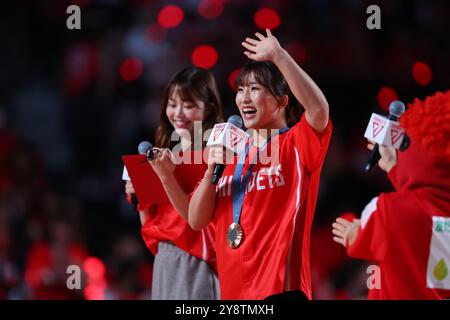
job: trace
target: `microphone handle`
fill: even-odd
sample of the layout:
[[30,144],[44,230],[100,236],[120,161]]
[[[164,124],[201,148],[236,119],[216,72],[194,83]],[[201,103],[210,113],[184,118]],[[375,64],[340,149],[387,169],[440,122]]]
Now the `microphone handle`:
[[220,164],[216,164],[214,168],[212,179],[212,184],[217,184],[223,173],[225,166],[226,165]]
[[379,152],[379,145],[377,144],[375,144],[371,154],[369,158],[368,162],[364,169],[365,173],[369,173],[378,162],[380,160],[381,156]]

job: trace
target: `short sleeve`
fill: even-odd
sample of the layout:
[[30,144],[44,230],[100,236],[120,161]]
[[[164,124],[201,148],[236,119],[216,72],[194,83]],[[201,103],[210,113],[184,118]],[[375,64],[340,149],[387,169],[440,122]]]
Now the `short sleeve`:
[[375,198],[367,205],[362,213],[358,233],[354,243],[347,248],[347,252],[349,256],[356,258],[379,262],[383,260],[386,255],[388,246],[388,231],[385,211],[382,205],[383,195]]
[[300,121],[289,130],[288,133],[299,151],[301,161],[306,168],[312,172],[322,166],[330,142],[332,130],[332,124],[329,118],[326,128],[321,133],[317,133],[310,125],[307,120],[305,114],[303,114]]

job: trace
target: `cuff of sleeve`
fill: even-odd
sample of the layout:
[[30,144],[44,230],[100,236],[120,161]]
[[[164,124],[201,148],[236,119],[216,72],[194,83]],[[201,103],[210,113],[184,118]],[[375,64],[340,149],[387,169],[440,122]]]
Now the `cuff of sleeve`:
[[320,132],[317,132],[309,123],[306,118],[306,117],[305,113],[301,116],[304,117],[304,120],[307,127],[310,132],[310,136],[314,136],[317,140],[318,144],[322,147],[324,143],[324,140],[327,135],[329,135],[332,130],[333,126],[330,118],[329,116],[327,124],[325,128],[325,129]]
[[395,189],[398,190],[397,181],[397,165],[395,165],[388,173],[388,177]]

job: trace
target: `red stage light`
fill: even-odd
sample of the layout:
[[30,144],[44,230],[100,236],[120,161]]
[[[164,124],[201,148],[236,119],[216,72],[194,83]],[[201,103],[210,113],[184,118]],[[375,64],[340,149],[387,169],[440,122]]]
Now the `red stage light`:
[[86,299],[89,300],[104,300],[104,289],[102,286],[92,285],[88,285],[83,291]]
[[235,80],[239,74],[240,70],[241,69],[235,69],[229,76],[228,81],[230,86],[233,91],[237,91],[236,90],[235,83],[234,85]]
[[378,103],[382,109],[386,110],[387,112],[389,109],[389,104],[393,101],[398,100],[398,96],[395,90],[390,87],[381,87],[377,97]]
[[215,48],[211,46],[207,45],[202,45],[197,47],[196,47],[192,53],[191,59],[193,64],[198,67],[204,68],[207,69],[212,68],[217,62],[218,58],[218,54]]
[[143,65],[141,61],[137,58],[129,58],[125,60],[121,63],[120,70],[120,74],[123,80],[129,82],[133,81],[137,79],[142,75],[143,69]]
[[421,61],[417,61],[413,66],[412,70],[412,74],[414,79],[419,85],[426,86],[431,82],[432,77],[432,73],[431,69],[427,63]]
[[198,7],[198,11],[200,15],[206,19],[214,19],[218,17],[222,14],[223,10],[223,6],[221,1],[215,0],[203,0],[199,3]]
[[89,257],[84,260],[83,267],[83,269],[89,277],[91,279],[97,279],[103,277],[105,273],[105,266],[103,262],[99,259],[95,257]]
[[183,21],[184,17],[184,12],[180,7],[173,5],[168,5],[161,9],[158,15],[158,22],[162,27],[169,28],[174,28],[178,26]]
[[261,8],[255,13],[254,17],[254,21],[257,26],[261,29],[265,29],[267,28],[272,30],[277,28],[280,24],[281,22],[280,18],[278,14],[275,10],[268,8]]

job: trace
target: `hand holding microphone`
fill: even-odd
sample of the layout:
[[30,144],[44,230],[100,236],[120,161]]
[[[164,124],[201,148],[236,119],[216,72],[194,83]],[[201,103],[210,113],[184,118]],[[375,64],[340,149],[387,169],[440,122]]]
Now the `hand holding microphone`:
[[393,148],[375,144],[375,142],[371,141],[368,142],[367,148],[372,151],[375,147],[376,146],[378,146],[378,151],[381,157],[377,163],[380,168],[384,171],[388,173],[397,163],[397,154],[396,149]]
[[173,176],[173,172],[175,168],[175,159],[173,153],[168,149],[162,149],[153,147],[151,143],[147,141],[144,141],[139,144],[138,149],[139,154],[144,155],[149,162],[153,169],[155,171],[162,182]]
[[[380,160],[379,144],[388,147],[396,149],[402,148],[407,140],[403,129],[399,126],[398,121],[399,117],[405,112],[405,105],[400,101],[393,101],[389,107],[389,114],[387,118],[376,114],[372,114],[370,121],[365,133],[365,137],[370,141],[374,141],[375,144],[373,148],[368,148],[373,150],[364,169],[365,173],[369,173]],[[391,169],[390,163],[384,167]]]
[[[216,162],[214,166],[212,177],[212,183],[217,184],[223,173],[225,166],[225,164],[217,162],[223,162],[223,152],[229,155],[229,152],[238,153],[242,152],[244,150],[248,135],[242,130],[243,122],[240,116],[233,115],[228,118],[227,123],[220,123],[215,125],[207,143],[207,146],[211,148],[216,147],[210,151],[210,162]],[[219,148],[222,152],[218,152]]]
[[142,141],[138,146],[138,153],[141,155],[145,155],[145,156],[148,161],[150,161],[154,160],[157,156],[159,152],[159,149],[153,147],[153,145],[148,141]]

